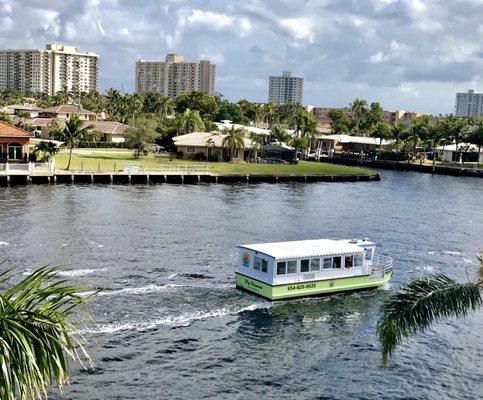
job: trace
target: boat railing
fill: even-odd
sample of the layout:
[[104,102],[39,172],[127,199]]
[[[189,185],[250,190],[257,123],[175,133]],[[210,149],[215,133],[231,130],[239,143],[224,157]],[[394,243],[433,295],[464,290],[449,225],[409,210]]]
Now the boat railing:
[[391,257],[379,254],[376,254],[372,263],[371,270],[371,272],[384,272],[384,274],[392,272],[393,268],[393,258]]

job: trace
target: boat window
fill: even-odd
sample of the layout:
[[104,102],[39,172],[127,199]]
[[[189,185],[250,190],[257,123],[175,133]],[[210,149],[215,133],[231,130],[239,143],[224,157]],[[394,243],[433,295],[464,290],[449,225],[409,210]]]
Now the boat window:
[[355,255],[354,256],[354,267],[362,267],[363,263],[363,256],[361,254],[357,254]]
[[320,271],[320,259],[316,258],[317,259],[311,259],[310,262],[310,271],[313,272]]
[[301,273],[305,273],[310,271],[310,260],[308,259],[302,259],[300,262],[300,271]]
[[341,256],[336,256],[338,257],[333,257],[333,261],[332,268],[336,269],[334,268],[340,269],[341,267],[341,263],[342,259]]
[[345,268],[352,268],[353,266],[353,256],[351,255],[349,256],[345,256]]
[[277,275],[285,275],[287,273],[286,266],[286,262],[277,262]]
[[332,267],[332,257],[327,257],[323,259],[323,269],[331,269]]
[[366,249],[365,250],[365,259],[367,260],[371,260],[372,258],[372,249],[370,248]]
[[264,259],[261,259],[261,271],[265,273],[267,273],[268,267],[268,261]]
[[293,260],[287,262],[287,274],[296,274],[297,272],[297,261]]
[[258,257],[255,256],[254,259],[254,263],[253,268],[256,270],[260,270],[261,268],[261,262],[262,260]]

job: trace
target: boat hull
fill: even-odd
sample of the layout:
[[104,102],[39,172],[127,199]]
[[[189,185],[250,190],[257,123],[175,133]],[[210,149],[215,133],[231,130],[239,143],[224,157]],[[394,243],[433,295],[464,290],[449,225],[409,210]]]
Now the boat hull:
[[273,286],[239,273],[236,273],[236,287],[270,300],[282,300],[302,297],[321,296],[334,293],[369,289],[378,287],[388,282],[392,275],[392,271],[380,276],[374,277],[370,275],[363,275],[303,282],[278,285]]

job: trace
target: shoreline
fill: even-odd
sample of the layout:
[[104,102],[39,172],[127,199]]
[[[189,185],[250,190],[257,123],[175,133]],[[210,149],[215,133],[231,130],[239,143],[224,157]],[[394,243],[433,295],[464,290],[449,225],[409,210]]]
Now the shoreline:
[[296,182],[301,183],[324,182],[356,182],[381,181],[380,173],[366,174],[216,174],[173,174],[146,172],[137,173],[111,172],[107,173],[77,172],[53,172],[55,173],[10,174],[0,175],[0,187],[36,184],[164,184],[199,184],[203,183],[218,184],[228,184],[245,183],[249,184],[262,183],[285,183]]

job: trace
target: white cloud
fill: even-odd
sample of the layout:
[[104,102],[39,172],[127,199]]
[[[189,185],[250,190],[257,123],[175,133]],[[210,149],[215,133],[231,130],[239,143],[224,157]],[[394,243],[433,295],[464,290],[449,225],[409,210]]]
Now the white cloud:
[[315,34],[311,26],[311,21],[307,18],[292,18],[288,19],[283,19],[280,21],[280,25],[288,30],[295,38],[299,40],[304,40],[313,43],[315,39]]
[[106,33],[102,25],[102,21],[101,20],[97,20],[96,23],[97,27],[99,31],[102,36],[106,36]]

